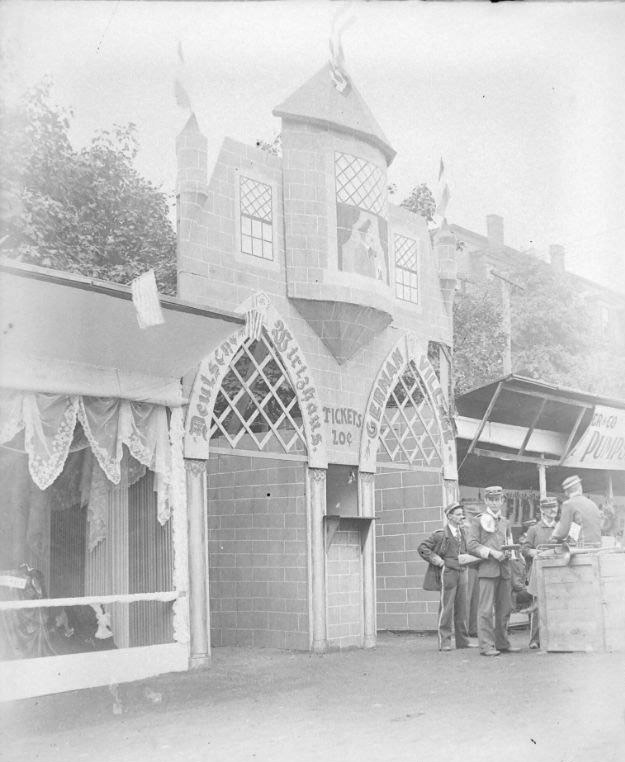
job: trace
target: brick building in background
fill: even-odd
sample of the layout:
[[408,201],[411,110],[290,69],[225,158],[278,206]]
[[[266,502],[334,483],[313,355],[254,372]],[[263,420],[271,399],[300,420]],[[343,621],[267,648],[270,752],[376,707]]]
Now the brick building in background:
[[[452,343],[452,301],[456,281],[454,237],[444,228],[432,244],[425,220],[387,201],[387,168],[396,154],[349,77],[327,65],[272,111],[281,118],[282,157],[226,137],[213,167],[207,167],[207,143],[193,115],[178,138],[178,296],[187,301],[248,314],[247,327],[216,347],[187,385],[190,399],[186,428],[190,546],[192,651],[199,663],[212,645],[249,645],[314,650],[375,644],[376,629],[415,630],[435,629],[437,596],[421,590],[424,568],[416,548],[425,535],[441,525],[443,505],[457,492],[455,445],[448,407],[449,349]],[[436,373],[427,356],[433,345],[439,350]]]
[[[458,278],[461,284],[478,281],[487,277],[491,271],[504,275],[522,252],[504,244],[504,220],[500,215],[490,214],[486,218],[487,235],[483,235],[454,224],[449,225],[457,240],[464,245],[458,255]],[[594,281],[571,272],[566,269],[565,247],[553,243],[549,248],[549,263],[554,270],[566,277],[582,297],[586,303],[598,334],[606,344],[625,350],[625,293],[604,286]]]

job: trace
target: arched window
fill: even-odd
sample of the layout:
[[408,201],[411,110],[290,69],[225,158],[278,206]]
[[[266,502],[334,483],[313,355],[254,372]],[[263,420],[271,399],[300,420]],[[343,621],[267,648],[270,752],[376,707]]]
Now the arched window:
[[441,467],[443,462],[441,436],[439,424],[424,384],[414,363],[411,361],[404,370],[390,393],[382,418],[377,460],[382,463],[390,462],[412,466]]
[[246,341],[239,349],[232,361],[216,398],[211,424],[210,435],[212,448],[225,447],[256,451],[304,455],[307,450],[302,418],[295,391],[292,386],[282,361],[272,345],[263,335],[260,339]]

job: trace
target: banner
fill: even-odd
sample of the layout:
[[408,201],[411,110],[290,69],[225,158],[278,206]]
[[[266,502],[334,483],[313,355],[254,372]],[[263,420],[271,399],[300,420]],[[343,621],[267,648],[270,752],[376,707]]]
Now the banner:
[[562,465],[566,467],[611,470],[625,470],[625,410],[600,406],[596,406],[590,424],[580,439],[567,456]]

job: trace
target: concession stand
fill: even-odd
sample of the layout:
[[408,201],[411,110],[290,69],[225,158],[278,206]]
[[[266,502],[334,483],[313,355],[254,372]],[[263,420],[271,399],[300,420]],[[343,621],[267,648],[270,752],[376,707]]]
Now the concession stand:
[[140,330],[130,288],[13,262],[0,265],[0,552],[0,698],[7,700],[139,679],[163,672],[187,670],[190,662],[188,545],[185,467],[183,457],[183,388],[181,380],[212,348],[245,322],[242,316],[190,305],[174,298],[161,297],[163,324]]
[[576,473],[581,479],[584,493],[600,507],[603,517],[601,548],[547,548],[539,560],[541,572],[538,589],[542,648],[555,651],[588,650],[613,650],[625,648],[625,554],[623,539],[625,523],[625,401],[564,388],[511,374],[492,383],[472,390],[457,398],[457,449],[459,468],[460,496],[468,506],[478,509],[483,488],[490,484],[502,484],[508,500],[508,513],[516,540],[537,517],[540,497],[552,495],[562,499],[561,482]]

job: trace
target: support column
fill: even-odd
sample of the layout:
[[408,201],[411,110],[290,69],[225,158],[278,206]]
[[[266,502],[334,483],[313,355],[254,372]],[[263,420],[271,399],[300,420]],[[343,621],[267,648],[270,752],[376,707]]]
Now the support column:
[[547,497],[546,482],[546,466],[542,464],[538,464],[539,486],[539,495],[541,499]]
[[[364,648],[372,648],[376,646],[377,640],[376,607],[376,581],[375,558],[375,522],[371,521],[368,526],[367,535],[363,547],[363,609],[364,637],[363,644]],[[375,518],[375,477],[374,473],[359,472],[359,511],[361,516],[369,518]]]
[[325,652],[327,648],[326,597],[325,554],[325,529],[323,520],[326,504],[326,469],[308,468],[309,497],[310,503],[312,575],[312,651],[317,652]]
[[205,513],[206,477],[206,461],[185,459],[187,490],[189,554],[189,611],[190,633],[190,669],[202,668],[210,665],[210,627],[209,623],[207,546]]

